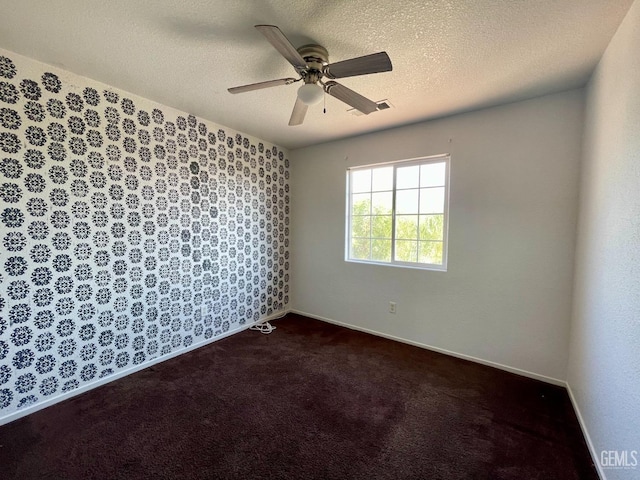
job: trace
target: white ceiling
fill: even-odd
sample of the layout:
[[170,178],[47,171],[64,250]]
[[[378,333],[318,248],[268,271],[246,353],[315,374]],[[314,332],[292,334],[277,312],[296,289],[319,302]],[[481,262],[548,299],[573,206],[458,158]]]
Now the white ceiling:
[[[289,148],[293,148],[553,92],[584,85],[633,0],[430,0],[409,1],[321,0],[0,0],[0,47],[91,78]],[[343,79],[339,82],[376,101],[387,98],[396,108],[358,117],[346,113],[348,106],[329,96],[326,101],[327,113],[322,114],[322,104],[310,108],[303,126],[291,127],[287,125],[300,83],[236,95],[228,94],[227,87],[296,75],[293,69],[252,25],[276,24],[295,46],[316,42],[328,48],[331,62],[387,50],[394,67],[392,72]]]

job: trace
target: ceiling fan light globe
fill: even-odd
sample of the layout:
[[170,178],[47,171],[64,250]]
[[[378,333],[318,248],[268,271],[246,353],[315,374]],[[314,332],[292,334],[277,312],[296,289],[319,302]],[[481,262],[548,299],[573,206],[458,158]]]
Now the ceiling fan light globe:
[[309,105],[314,105],[318,103],[322,100],[324,93],[323,89],[319,85],[310,83],[301,86],[298,90],[297,96],[304,104]]

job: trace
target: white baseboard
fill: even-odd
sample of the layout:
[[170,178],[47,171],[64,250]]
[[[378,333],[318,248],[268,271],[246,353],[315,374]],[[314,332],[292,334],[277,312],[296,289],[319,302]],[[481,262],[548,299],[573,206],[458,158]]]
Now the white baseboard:
[[588,431],[577,402],[568,382],[566,382],[566,386],[572,405],[577,417],[582,432],[584,436],[593,461],[596,466],[597,472],[601,480],[606,480],[606,475],[600,463],[598,453],[595,448]]
[[61,394],[34,405],[12,413],[0,418],[0,426],[4,425],[23,417],[83,393],[131,374],[204,346],[245,330],[254,325],[276,319],[290,311],[286,309],[274,313],[268,316],[261,318],[257,321],[246,324],[217,336],[199,342],[182,349],[175,351],[163,356],[149,360],[141,364],[117,372],[107,377],[98,379],[89,383],[83,385],[75,390]]
[[491,361],[433,346],[391,335],[339,321],[320,316],[294,309],[293,308],[290,312],[348,328],[353,330],[360,331],[403,343],[433,351],[466,360],[496,368],[516,374],[548,383],[559,386],[566,386],[566,381],[528,371]]

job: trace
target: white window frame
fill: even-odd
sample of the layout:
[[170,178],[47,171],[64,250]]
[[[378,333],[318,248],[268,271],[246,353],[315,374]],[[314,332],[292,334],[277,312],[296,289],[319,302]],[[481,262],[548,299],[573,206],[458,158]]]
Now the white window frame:
[[[355,263],[368,264],[447,272],[448,256],[449,197],[450,185],[450,168],[451,158],[450,154],[436,155],[403,160],[349,167],[346,173],[346,202],[345,261]],[[398,167],[429,164],[431,163],[445,163],[445,173],[443,221],[443,245],[442,264],[433,264],[413,262],[407,262],[394,260],[396,244],[395,232],[396,216],[396,172]],[[391,262],[351,258],[351,238],[352,186],[352,176],[350,172],[375,168],[393,165],[392,219]]]

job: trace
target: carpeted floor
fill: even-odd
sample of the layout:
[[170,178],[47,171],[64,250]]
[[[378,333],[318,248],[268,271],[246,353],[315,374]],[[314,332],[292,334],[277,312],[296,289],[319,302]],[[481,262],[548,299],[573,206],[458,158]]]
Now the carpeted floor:
[[565,389],[469,362],[294,315],[274,322],[278,329],[270,335],[246,331],[149,368],[0,427],[0,477],[4,479],[344,479],[598,479]]

